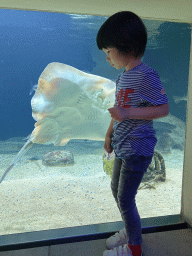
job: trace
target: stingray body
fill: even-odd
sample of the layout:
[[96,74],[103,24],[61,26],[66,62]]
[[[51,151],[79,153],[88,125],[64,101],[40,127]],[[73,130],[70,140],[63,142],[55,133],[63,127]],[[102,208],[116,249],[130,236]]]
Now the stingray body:
[[39,78],[37,89],[31,100],[32,111],[32,115],[36,122],[35,127],[28,140],[4,173],[0,180],[0,184],[8,173],[25,153],[32,147],[34,143],[43,144],[51,144],[63,146],[67,144],[70,139],[104,140],[107,129],[111,118],[107,109],[113,106],[115,99],[115,83],[108,79],[83,72],[73,67],[60,63],[50,63],[44,70]]

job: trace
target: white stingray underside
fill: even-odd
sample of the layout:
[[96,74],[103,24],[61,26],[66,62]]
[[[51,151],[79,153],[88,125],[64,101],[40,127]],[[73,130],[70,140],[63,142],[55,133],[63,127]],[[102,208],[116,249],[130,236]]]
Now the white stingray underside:
[[36,120],[35,127],[31,135],[31,141],[34,143],[38,143],[60,145],[64,145],[71,139],[79,139],[104,140],[105,136],[110,120],[110,115],[107,109],[113,106],[115,95],[115,83],[108,79],[98,76],[86,73],[67,65],[60,63],[50,63],[42,73],[39,79],[37,90],[31,101],[32,111],[32,117]]

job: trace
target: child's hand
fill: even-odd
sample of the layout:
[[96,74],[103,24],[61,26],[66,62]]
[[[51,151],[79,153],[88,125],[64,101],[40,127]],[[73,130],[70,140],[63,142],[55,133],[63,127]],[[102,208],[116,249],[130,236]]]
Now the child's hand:
[[117,121],[120,122],[126,119],[128,119],[129,114],[129,110],[128,108],[124,108],[120,106],[114,106],[116,107],[110,108],[108,110],[110,113],[112,118]]
[[111,138],[107,136],[106,136],[104,144],[104,148],[107,152],[108,153],[112,153],[113,149],[111,145]]

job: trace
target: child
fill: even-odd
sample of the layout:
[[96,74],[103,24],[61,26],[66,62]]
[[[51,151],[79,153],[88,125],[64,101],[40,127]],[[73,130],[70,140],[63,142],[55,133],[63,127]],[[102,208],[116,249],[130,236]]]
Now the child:
[[104,251],[103,256],[141,256],[142,252],[141,243],[142,245],[141,224],[135,201],[135,197],[143,176],[148,167],[151,162],[157,140],[156,139],[152,120],[158,118],[168,115],[169,111],[168,99],[156,71],[141,62],[141,58],[144,54],[147,42],[147,34],[146,29],[141,19],[134,13],[127,11],[123,11],[113,15],[107,19],[100,29],[97,36],[97,42],[98,48],[104,51],[107,55],[107,60],[111,65],[117,69],[126,68],[118,77],[116,83],[116,98],[114,107],[109,109],[112,118],[105,138],[104,148],[108,153],[115,152],[115,158],[111,186],[113,195],[116,201],[126,228],[107,239],[106,244],[109,250]]

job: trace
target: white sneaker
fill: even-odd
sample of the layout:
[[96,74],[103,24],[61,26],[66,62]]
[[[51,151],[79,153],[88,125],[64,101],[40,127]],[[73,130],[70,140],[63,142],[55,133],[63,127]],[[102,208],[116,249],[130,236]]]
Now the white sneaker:
[[103,254],[103,256],[132,256],[132,253],[127,244],[125,244],[122,246],[116,247],[111,250],[105,250]]
[[124,246],[122,245],[127,244],[128,240],[125,228],[120,231],[116,233],[112,236],[107,239],[106,241],[106,245],[108,249],[112,249],[116,247],[117,247],[121,246],[119,245]]

